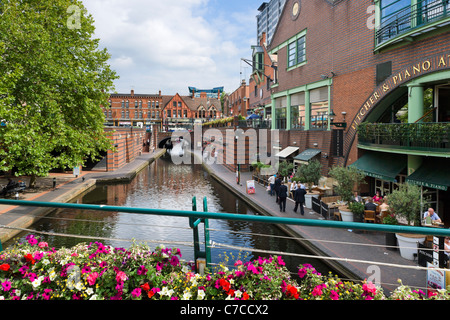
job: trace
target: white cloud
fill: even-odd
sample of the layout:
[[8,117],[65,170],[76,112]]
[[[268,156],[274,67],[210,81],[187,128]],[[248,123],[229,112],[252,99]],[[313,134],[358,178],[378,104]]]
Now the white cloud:
[[133,87],[136,93],[155,93],[162,89],[163,94],[187,94],[187,86],[194,86],[205,88],[220,86],[225,86],[225,91],[232,92],[240,85],[240,57],[249,58],[251,51],[250,46],[256,42],[256,23],[255,14],[257,6],[252,10],[241,11],[234,3],[234,11],[219,11],[209,4],[209,0],[146,0],[107,0],[86,0],[85,6],[95,19],[96,37],[100,38],[100,44],[108,49],[111,56],[110,65],[122,77],[115,83],[117,92],[128,92]]

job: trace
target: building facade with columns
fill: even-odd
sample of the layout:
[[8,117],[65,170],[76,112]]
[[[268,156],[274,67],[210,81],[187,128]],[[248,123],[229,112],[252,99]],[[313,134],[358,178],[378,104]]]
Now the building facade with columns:
[[448,123],[450,119],[450,2],[443,0],[381,0],[313,1],[287,0],[272,39],[268,46],[269,53],[278,57],[277,82],[271,85],[271,100],[272,128],[290,132],[303,141],[310,135],[329,137],[315,140],[315,146],[298,141],[296,145],[302,145],[300,152],[313,148],[327,157],[330,165],[355,166],[367,173],[368,183],[362,192],[373,195],[379,189],[384,196],[405,182],[421,186],[423,194],[430,199],[430,204],[446,223],[450,223],[450,176],[446,169],[450,164],[450,127]]

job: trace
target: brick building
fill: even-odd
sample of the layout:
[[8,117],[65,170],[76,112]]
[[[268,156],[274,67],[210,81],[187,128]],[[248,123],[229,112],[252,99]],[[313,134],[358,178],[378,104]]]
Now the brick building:
[[259,114],[265,118],[271,118],[271,86],[275,81],[275,74],[276,63],[275,56],[270,56],[267,50],[266,34],[262,32],[258,45],[252,46],[252,73],[249,82],[249,108],[250,112]]
[[193,90],[190,96],[182,96],[178,94],[171,96],[163,96],[163,109],[162,113],[163,127],[166,131],[177,128],[182,128],[191,129],[195,121],[204,122],[216,119],[222,117],[222,110],[220,98],[220,92],[218,98],[214,98],[210,96],[205,92],[201,92],[200,94],[195,94]]
[[105,115],[107,126],[136,126],[141,122],[143,126],[150,125],[161,125],[161,115],[163,102],[163,98],[160,91],[156,94],[135,94],[133,89],[129,94],[119,93],[110,95],[109,102],[109,106],[103,106],[103,111]]
[[431,204],[444,219],[450,220],[449,192],[450,178],[442,169],[449,165],[450,147],[448,143],[449,128],[446,123],[450,118],[450,5],[448,1],[438,0],[381,0],[311,1],[287,0],[271,42],[267,45],[269,53],[277,56],[278,67],[277,82],[271,85],[272,94],[271,99],[272,127],[285,131],[279,144],[283,148],[295,144],[301,152],[311,148],[317,150],[324,165],[352,165],[364,170],[369,177],[366,192],[372,195],[377,189],[386,195],[403,182],[410,182],[421,186],[424,194],[430,196]]
[[245,80],[242,80],[240,85],[235,91],[228,95],[228,102],[229,116],[236,116],[241,115],[246,117],[248,112],[249,106],[249,86],[247,85]]

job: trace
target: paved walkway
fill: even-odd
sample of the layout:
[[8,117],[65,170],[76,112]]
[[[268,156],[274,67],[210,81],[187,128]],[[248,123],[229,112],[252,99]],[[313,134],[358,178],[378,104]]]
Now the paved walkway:
[[[370,262],[380,262],[388,264],[410,266],[418,266],[417,261],[411,261],[401,257],[399,251],[393,251],[385,249],[385,234],[381,232],[305,226],[292,225],[287,227],[287,232],[296,237],[303,238],[301,242],[318,255],[354,260],[358,262],[343,260],[339,261],[329,260],[335,269],[351,279],[366,279],[372,276],[374,272],[379,271],[379,279],[386,293],[399,286],[398,279],[401,279],[403,284],[416,288],[424,288],[426,284],[427,271],[411,268],[402,268],[380,265],[376,265]],[[256,194],[246,194],[245,181],[252,180],[251,173],[247,172],[241,172],[241,185],[236,184],[236,174],[223,166],[215,164],[211,165],[204,165],[211,175],[223,183],[238,196],[244,199],[256,209],[258,213],[280,217],[284,217],[304,219],[322,219],[322,216],[307,208],[304,216],[294,212],[294,201],[287,199],[286,212],[281,213],[278,205],[275,200],[275,196],[270,196],[262,185],[256,184]],[[310,261],[313,266],[314,261]]]
[[[328,261],[334,264],[334,268],[353,279],[364,279],[370,277],[377,268],[373,269],[374,265],[370,263],[372,261],[409,266],[417,266],[416,262],[407,260],[401,257],[399,252],[386,250],[384,246],[385,240],[384,234],[376,232],[317,227],[288,226],[285,231],[296,237],[307,240],[302,242],[314,252],[325,256],[362,261],[367,261],[367,263],[348,261]],[[165,150],[158,150],[153,153],[144,153],[131,163],[116,171],[110,172],[100,169],[92,171],[84,171],[77,179],[70,174],[52,174],[45,178],[38,179],[37,188],[34,192],[23,192],[20,199],[51,202],[68,202],[76,196],[92,187],[97,183],[130,180],[154,159],[162,155]],[[213,177],[220,181],[238,196],[242,198],[255,208],[259,213],[281,217],[296,217],[300,219],[320,219],[319,215],[306,208],[304,217],[293,212],[294,203],[291,199],[287,201],[286,212],[281,213],[274,197],[269,196],[264,187],[256,184],[256,194],[246,194],[245,181],[251,180],[251,173],[241,172],[242,185],[237,185],[235,173],[220,165],[204,165]],[[426,272],[423,270],[398,268],[389,266],[379,266],[380,281],[387,292],[398,286],[397,279],[401,279],[404,284],[417,288],[426,286]],[[27,228],[42,216],[48,213],[49,208],[24,207],[0,205],[0,226]],[[0,241],[4,242],[12,238],[18,232],[7,228],[0,228]],[[58,185],[53,189],[51,185],[55,176]],[[356,244],[363,244],[367,246],[361,246]],[[6,184],[5,180],[0,183]]]

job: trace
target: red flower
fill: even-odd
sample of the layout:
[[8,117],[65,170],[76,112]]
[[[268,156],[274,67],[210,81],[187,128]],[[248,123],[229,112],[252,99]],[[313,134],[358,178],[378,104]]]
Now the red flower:
[[148,291],[150,290],[150,287],[148,283],[146,283],[140,286],[143,290]]
[[32,264],[36,263],[35,262],[34,258],[33,258],[32,254],[28,253],[30,254],[27,254],[23,257],[27,260],[26,261],[31,263]]
[[0,270],[3,271],[8,271],[10,269],[10,265],[8,264],[4,264],[0,265]]
[[227,281],[224,279],[220,279],[220,282],[219,283],[225,291],[229,291],[229,290],[231,286],[231,284]]
[[249,296],[246,291],[245,293],[244,291],[243,295],[242,295],[244,300],[248,300],[249,298]]

